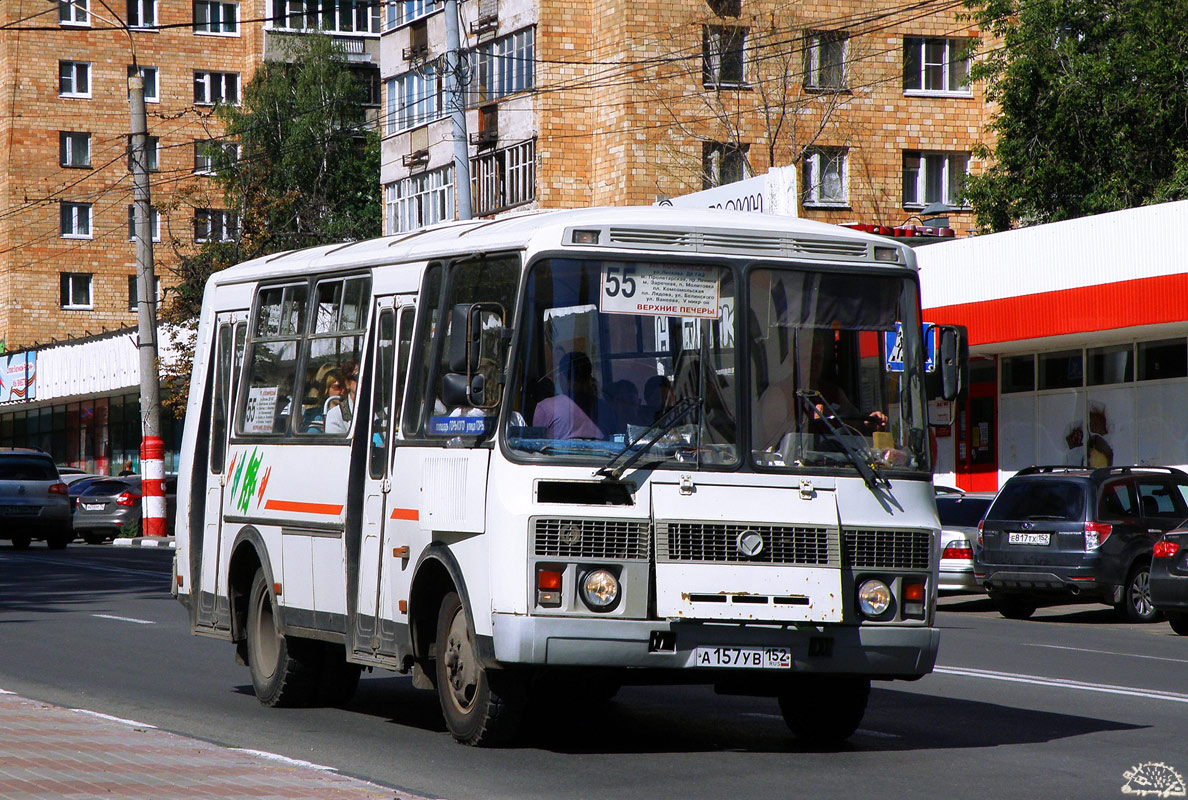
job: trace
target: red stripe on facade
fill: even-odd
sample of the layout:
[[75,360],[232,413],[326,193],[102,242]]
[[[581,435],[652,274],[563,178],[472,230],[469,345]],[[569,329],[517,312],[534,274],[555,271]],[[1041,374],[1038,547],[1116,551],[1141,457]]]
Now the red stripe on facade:
[[328,504],[268,499],[263,506],[268,510],[335,516],[342,512],[343,505]]
[[976,302],[924,309],[923,316],[926,321],[942,324],[961,324],[968,327],[970,345],[1027,340],[1061,335],[1188,321],[1188,273],[1182,273]]
[[391,519],[406,520],[415,521],[419,520],[419,511],[416,509],[409,509],[397,508],[392,511]]

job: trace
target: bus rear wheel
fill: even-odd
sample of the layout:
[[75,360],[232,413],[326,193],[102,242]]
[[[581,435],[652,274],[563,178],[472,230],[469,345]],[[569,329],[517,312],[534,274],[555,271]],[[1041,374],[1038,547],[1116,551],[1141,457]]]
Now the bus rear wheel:
[[779,707],[785,722],[797,739],[814,746],[835,746],[843,743],[856,731],[864,716],[870,692],[870,680],[864,677],[848,676],[801,676],[792,680],[777,696]]
[[445,722],[451,734],[458,742],[473,746],[496,746],[512,741],[518,732],[526,700],[523,682],[519,675],[502,671],[488,671],[480,663],[465,608],[457,594],[452,592],[444,597],[438,614],[435,665],[436,687]]
[[247,641],[248,661],[255,694],[262,704],[272,707],[291,707],[309,705],[316,687],[318,650],[315,643],[285,636],[280,632],[276,600],[262,569],[257,569],[249,596],[247,624]]

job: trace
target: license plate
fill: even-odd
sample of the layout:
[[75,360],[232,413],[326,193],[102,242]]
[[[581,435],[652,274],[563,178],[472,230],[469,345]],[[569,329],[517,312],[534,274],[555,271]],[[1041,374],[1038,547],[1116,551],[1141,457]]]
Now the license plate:
[[0,506],[0,513],[9,516],[33,516],[37,514],[37,508],[26,506]]
[[82,503],[81,508],[86,511],[102,511],[104,508],[104,504]]
[[1049,545],[1050,537],[1050,533],[1035,533],[1011,532],[1007,535],[1009,544],[1031,545],[1036,545],[1045,546]]
[[791,669],[791,654],[787,648],[748,648],[726,647],[700,647],[695,650],[696,667],[771,669]]

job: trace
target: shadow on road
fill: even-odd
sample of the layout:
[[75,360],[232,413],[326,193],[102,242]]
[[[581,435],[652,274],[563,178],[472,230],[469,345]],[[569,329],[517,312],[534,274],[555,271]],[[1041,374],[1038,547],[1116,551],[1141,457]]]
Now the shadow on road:
[[[93,547],[50,550],[35,543],[29,550],[17,550],[0,543],[0,614],[33,612],[54,613],[67,611],[79,605],[101,602],[108,596],[156,596],[173,603],[169,588],[171,550],[138,554],[137,563],[132,564],[104,548]],[[33,621],[1,618],[0,623]]]

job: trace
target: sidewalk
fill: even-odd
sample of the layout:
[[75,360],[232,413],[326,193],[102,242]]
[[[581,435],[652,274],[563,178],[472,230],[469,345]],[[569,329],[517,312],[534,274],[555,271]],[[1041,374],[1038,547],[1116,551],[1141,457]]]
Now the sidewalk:
[[152,726],[30,700],[0,690],[0,800],[56,800],[94,798],[149,800],[187,800],[191,798],[241,798],[289,800],[422,800],[426,799],[341,775],[332,769],[257,751],[227,748],[159,730]]

